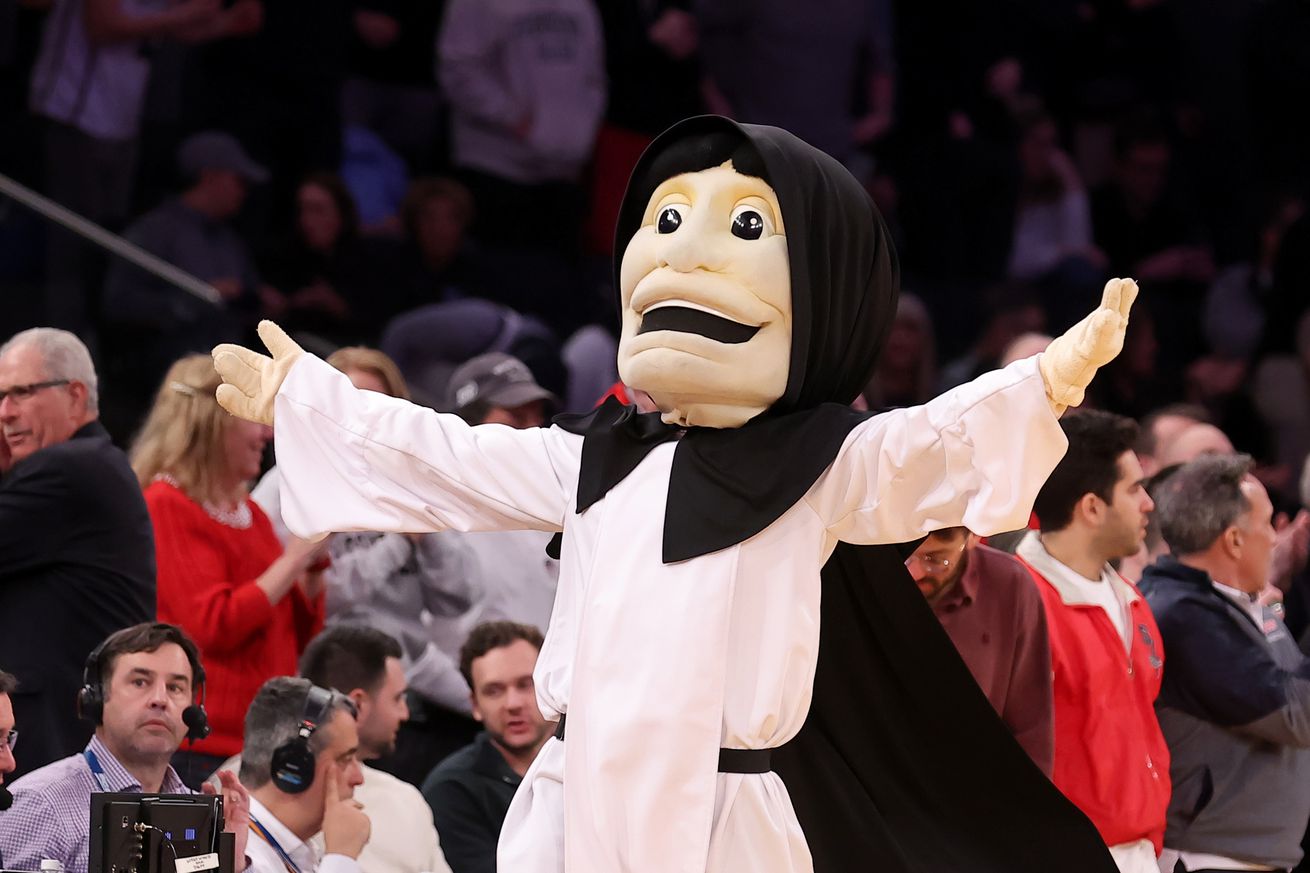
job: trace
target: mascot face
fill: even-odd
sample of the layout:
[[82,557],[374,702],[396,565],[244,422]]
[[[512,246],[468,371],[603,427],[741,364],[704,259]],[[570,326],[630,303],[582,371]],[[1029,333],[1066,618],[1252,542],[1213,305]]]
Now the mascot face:
[[792,340],[792,303],[788,249],[782,213],[775,191],[763,179],[738,173],[730,161],[709,169],[677,175],[662,182],[650,197],[640,226],[624,252],[619,277],[622,311],[622,329],[618,357],[619,373],[625,384],[648,392],[668,422],[686,426],[737,427],[769,408],[786,391]]

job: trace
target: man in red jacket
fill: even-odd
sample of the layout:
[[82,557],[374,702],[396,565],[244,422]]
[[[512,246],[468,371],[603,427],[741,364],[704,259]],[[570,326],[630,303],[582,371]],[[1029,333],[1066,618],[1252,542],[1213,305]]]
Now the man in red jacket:
[[1170,791],[1168,751],[1152,707],[1160,688],[1164,655],[1155,621],[1141,593],[1114,570],[1110,562],[1135,554],[1142,544],[1153,503],[1143,486],[1144,473],[1132,448],[1138,426],[1128,418],[1094,411],[1066,415],[1061,421],[1070,448],[1039,493],[1035,505],[1040,527],[1026,536],[1016,552],[1036,580],[1047,610],[1054,683],[1055,715],[1054,783],[1094,822],[1123,873],[1157,873]]

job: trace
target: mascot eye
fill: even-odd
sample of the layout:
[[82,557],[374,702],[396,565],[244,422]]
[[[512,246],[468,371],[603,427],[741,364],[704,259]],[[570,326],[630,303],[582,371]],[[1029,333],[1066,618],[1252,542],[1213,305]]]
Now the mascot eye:
[[756,240],[762,238],[767,228],[766,221],[757,209],[746,207],[738,207],[733,213],[732,218],[731,231],[733,235],[746,240]]
[[682,207],[678,206],[666,206],[660,213],[657,219],[656,226],[657,233],[662,234],[667,234],[675,232],[681,225],[683,220]]

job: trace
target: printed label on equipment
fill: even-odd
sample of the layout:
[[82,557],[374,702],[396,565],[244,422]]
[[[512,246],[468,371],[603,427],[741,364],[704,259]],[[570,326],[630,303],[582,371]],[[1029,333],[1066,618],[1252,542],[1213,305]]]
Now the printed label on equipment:
[[219,868],[219,858],[217,852],[204,855],[177,859],[175,863],[176,873],[200,873],[204,871]]

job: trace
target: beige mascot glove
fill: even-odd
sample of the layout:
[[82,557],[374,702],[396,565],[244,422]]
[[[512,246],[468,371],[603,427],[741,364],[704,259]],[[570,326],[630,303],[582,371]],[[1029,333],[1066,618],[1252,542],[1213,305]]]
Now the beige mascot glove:
[[213,355],[216,370],[225,383],[218,387],[216,394],[219,404],[230,413],[240,418],[268,425],[273,423],[274,400],[283,382],[294,364],[304,354],[304,350],[273,322],[265,320],[258,325],[259,336],[272,354],[271,358],[234,344],[222,344],[214,348]]
[[1051,343],[1039,359],[1039,368],[1045,384],[1048,399],[1057,416],[1070,407],[1079,405],[1084,400],[1084,392],[1098,369],[1114,359],[1122,349],[1130,309],[1139,291],[1135,280],[1115,278],[1106,283],[1100,307]]

